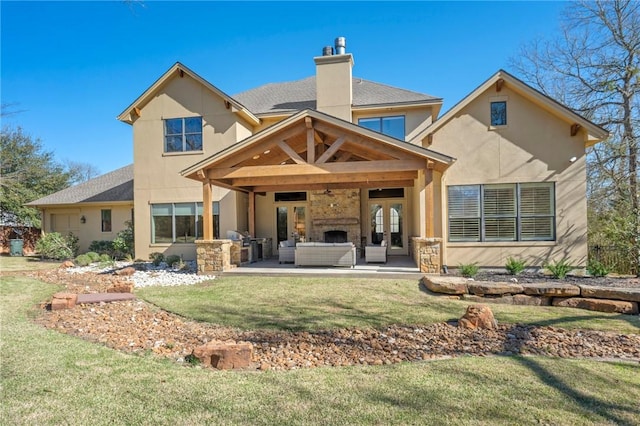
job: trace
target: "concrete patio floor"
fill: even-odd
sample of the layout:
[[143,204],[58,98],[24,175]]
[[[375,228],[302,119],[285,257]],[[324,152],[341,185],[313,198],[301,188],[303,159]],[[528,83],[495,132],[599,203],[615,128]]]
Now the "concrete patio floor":
[[358,258],[355,268],[341,267],[295,266],[293,263],[280,264],[277,257],[240,266],[224,272],[224,275],[257,275],[290,276],[315,276],[324,275],[328,276],[353,277],[392,278],[420,279],[423,275],[413,261],[409,256],[389,256],[386,263],[366,263],[364,258]]

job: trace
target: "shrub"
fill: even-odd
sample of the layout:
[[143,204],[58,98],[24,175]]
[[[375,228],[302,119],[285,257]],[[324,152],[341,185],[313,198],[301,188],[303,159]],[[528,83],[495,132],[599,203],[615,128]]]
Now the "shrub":
[[91,262],[96,262],[100,260],[100,254],[97,253],[92,251],[90,251],[86,253],[86,257],[87,256],[90,258]]
[[553,277],[559,279],[564,279],[566,276],[573,268],[564,258],[562,260],[544,265],[545,268],[550,271]]
[[165,258],[165,260],[166,264],[170,267],[174,267],[174,265],[179,264],[182,260],[180,256],[176,255],[170,255]]
[[117,254],[118,258],[134,257],[134,236],[133,221],[127,221],[126,224],[127,227],[119,232],[116,237],[113,241],[113,247]]
[[101,262],[110,262],[112,261],[112,257],[105,253],[100,255],[99,260]]
[[460,273],[463,277],[469,278],[473,278],[478,272],[479,271],[479,267],[477,266],[477,262],[473,263],[467,264],[459,264],[458,266]]
[[78,255],[79,251],[79,237],[75,236],[73,233],[69,233],[65,238],[66,241],[68,246],[72,253],[72,257]]
[[89,246],[89,251],[95,252],[101,255],[108,254],[111,258],[114,254],[113,241],[103,240],[97,241],[93,240]]
[[59,260],[74,258],[74,252],[68,238],[63,236],[60,233],[54,232],[53,233],[49,233],[42,237],[36,244],[36,249],[42,258],[47,259],[52,259]]
[[77,256],[74,261],[77,266],[86,266],[92,263],[93,261],[89,254],[84,254]]
[[524,271],[526,267],[526,265],[524,261],[515,259],[513,257],[509,257],[505,265],[505,268],[509,274],[513,275],[517,275]]
[[159,266],[164,260],[164,256],[162,253],[156,252],[152,252],[154,253],[150,253],[150,259],[151,259],[154,266]]
[[596,260],[593,260],[589,261],[587,266],[587,270],[589,274],[595,277],[603,277],[607,275],[611,272],[605,265],[600,262]]

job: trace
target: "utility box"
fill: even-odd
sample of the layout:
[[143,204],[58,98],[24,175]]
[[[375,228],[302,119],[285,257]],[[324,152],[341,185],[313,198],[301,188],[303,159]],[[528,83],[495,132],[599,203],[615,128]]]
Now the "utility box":
[[10,242],[10,256],[23,256],[23,240],[21,239],[11,239]]

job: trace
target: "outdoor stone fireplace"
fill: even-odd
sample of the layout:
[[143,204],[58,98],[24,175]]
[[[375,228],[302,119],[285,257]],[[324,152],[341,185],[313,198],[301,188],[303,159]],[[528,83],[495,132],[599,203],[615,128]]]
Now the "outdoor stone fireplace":
[[311,220],[311,231],[307,234],[311,241],[340,242],[353,242],[356,246],[360,245],[361,234],[360,209],[360,189],[332,189],[328,190],[309,191],[309,212]]

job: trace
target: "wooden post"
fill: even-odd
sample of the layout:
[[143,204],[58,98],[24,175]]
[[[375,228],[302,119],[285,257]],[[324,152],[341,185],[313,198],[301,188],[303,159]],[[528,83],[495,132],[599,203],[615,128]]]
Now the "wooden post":
[[307,163],[311,164],[315,164],[315,133],[312,121],[310,117],[306,117],[305,122],[307,129]]
[[203,239],[204,240],[210,241],[214,239],[213,213],[212,208],[212,185],[208,179],[203,182]]
[[252,191],[248,193],[249,201],[248,219],[249,233],[252,237],[256,237],[255,230],[255,192]]
[[433,170],[432,168],[427,168],[425,171],[425,186],[424,190],[425,194],[425,225],[426,237],[435,237],[434,210],[434,193]]

